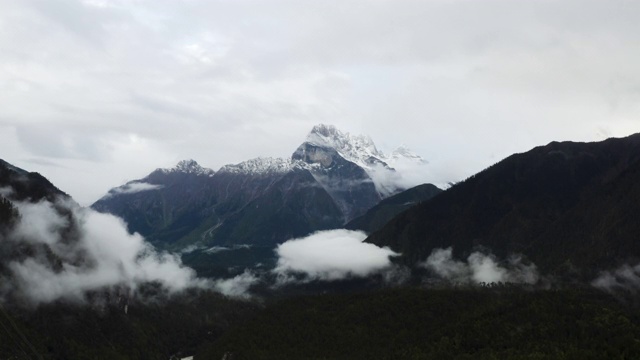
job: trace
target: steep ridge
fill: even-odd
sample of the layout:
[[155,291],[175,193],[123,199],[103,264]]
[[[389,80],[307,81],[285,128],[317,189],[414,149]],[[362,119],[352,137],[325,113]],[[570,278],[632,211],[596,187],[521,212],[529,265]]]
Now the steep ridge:
[[93,209],[102,212],[109,212],[125,219],[131,232],[137,232],[146,237],[152,242],[160,243],[184,236],[190,232],[192,228],[211,215],[207,210],[215,201],[216,196],[209,184],[214,171],[200,167],[193,159],[179,162],[173,169],[158,169],[142,179],[129,182],[122,186],[112,189],[109,193],[92,205]]
[[390,180],[396,171],[385,162],[400,159],[416,162],[424,162],[420,157],[403,148],[388,157],[377,150],[369,138],[341,132],[333,126],[317,125],[289,159],[262,157],[235,164],[225,165],[216,172],[202,167],[192,160],[181,162],[173,169],[159,169],[142,179],[133,181],[112,190],[92,206],[96,210],[121,216],[127,222],[130,231],[142,234],[157,246],[176,250],[192,245],[220,245],[249,244],[272,245],[319,230],[338,228],[350,220],[363,214],[382,199],[405,189],[391,181],[383,184],[383,179]]
[[36,202],[44,199],[51,200],[58,196],[68,197],[69,196],[56,187],[44,177],[36,172],[29,172],[14,166],[6,161],[0,159],[0,196],[13,200]]
[[68,198],[69,196],[56,187],[48,180],[38,173],[25,171],[1,159],[0,160],[0,231],[4,230],[18,215],[14,202],[19,201],[23,201],[35,203],[44,200],[52,201],[58,197]]
[[456,257],[464,258],[475,249],[486,247],[502,258],[514,253],[523,253],[543,270],[564,273],[574,271],[591,276],[599,269],[621,262],[631,261],[640,256],[640,244],[637,240],[640,185],[640,133],[625,138],[611,139],[596,143],[553,142],[525,153],[513,155],[451,188],[442,194],[397,216],[380,230],[372,234],[366,241],[401,252],[405,263],[412,264],[425,260],[434,249],[452,246]]
[[428,200],[442,192],[442,190],[431,184],[422,184],[385,199],[367,211],[365,214],[354,219],[345,225],[345,229],[365,231],[367,233],[371,233],[380,229],[389,221],[402,212],[420,203]]
[[[39,173],[26,171],[0,159],[0,281],[7,287],[7,279],[2,277],[9,272],[8,266],[13,262],[30,257],[39,256],[47,261],[53,266],[57,266],[56,258],[47,245],[14,242],[7,239],[8,235],[17,222],[19,222],[21,214],[18,204],[23,203],[32,204],[46,201],[53,202],[57,200],[66,201],[72,201],[69,196],[56,187]],[[64,208],[53,206],[51,210],[60,214],[68,220],[68,224],[52,231],[57,230],[67,235],[67,241],[71,242],[75,240],[72,216]],[[35,230],[42,226],[41,224],[32,224]]]

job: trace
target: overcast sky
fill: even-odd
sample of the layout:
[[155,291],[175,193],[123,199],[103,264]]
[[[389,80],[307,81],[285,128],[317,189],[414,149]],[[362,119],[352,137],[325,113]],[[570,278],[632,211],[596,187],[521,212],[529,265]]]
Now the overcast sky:
[[640,1],[596,1],[366,0],[281,1],[203,0],[0,0],[0,158],[28,170],[39,171],[82,204],[90,204],[112,187],[143,176],[159,167],[169,167],[181,159],[192,158],[211,169],[259,156],[289,157],[315,123],[331,123],[348,132],[368,134],[384,152],[403,143],[429,161],[432,172],[424,181],[441,182],[461,180],[507,156],[555,140],[590,141],[640,132]]

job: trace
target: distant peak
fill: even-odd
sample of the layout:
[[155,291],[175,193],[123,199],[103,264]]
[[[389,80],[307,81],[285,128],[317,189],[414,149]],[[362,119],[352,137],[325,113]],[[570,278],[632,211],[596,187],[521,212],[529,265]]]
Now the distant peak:
[[340,152],[358,152],[365,151],[372,154],[378,154],[378,151],[370,137],[365,135],[353,135],[347,132],[343,132],[333,125],[320,124],[313,127],[313,128],[307,137],[306,142],[319,146],[333,148]]
[[203,168],[194,160],[192,159],[186,159],[188,160],[183,160],[179,161],[175,168],[176,169],[180,171],[189,172],[193,170],[198,170]]
[[319,124],[314,126],[309,135],[316,134],[326,137],[338,135],[342,135],[342,134],[334,125],[320,124]]
[[407,147],[404,145],[402,145],[397,148],[391,153],[391,159],[395,160],[406,159],[404,160],[409,160],[421,163],[427,163],[427,161],[423,159],[423,158],[412,151]]
[[163,172],[168,173],[183,173],[199,175],[207,175],[211,176],[215,173],[212,169],[204,168],[198,164],[195,160],[191,159],[183,160],[178,162],[176,166],[170,169],[162,169]]

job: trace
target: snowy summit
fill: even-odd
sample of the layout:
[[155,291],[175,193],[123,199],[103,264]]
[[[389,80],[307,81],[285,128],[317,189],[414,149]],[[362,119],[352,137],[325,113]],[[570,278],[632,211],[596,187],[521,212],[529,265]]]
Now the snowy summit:
[[188,160],[183,160],[179,162],[175,167],[167,169],[158,169],[164,173],[184,173],[189,174],[200,175],[213,176],[216,172],[213,170],[208,168],[204,168],[198,164],[195,160],[190,159]]

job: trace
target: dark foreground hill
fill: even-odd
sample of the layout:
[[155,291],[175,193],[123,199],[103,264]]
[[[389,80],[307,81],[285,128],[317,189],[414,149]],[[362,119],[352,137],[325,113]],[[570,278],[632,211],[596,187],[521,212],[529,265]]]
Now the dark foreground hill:
[[562,274],[580,272],[585,276],[593,276],[598,270],[628,262],[635,264],[640,258],[640,140],[640,133],[624,138],[607,140],[595,143],[553,142],[525,153],[513,155],[455,186],[438,196],[401,214],[365,241],[382,246],[388,246],[404,255],[403,261],[410,264],[425,260],[435,248],[446,248],[452,246],[456,257],[463,258],[476,248],[485,247],[503,258],[512,253],[524,254],[545,272],[552,271]]
[[197,355],[196,359],[476,359],[632,359],[640,357],[640,321],[638,310],[621,304],[606,294],[593,291],[568,290],[558,291],[529,291],[507,287],[494,288],[425,290],[415,289],[399,289],[369,293],[345,295],[330,295],[289,299],[268,307],[249,322],[228,332]]

